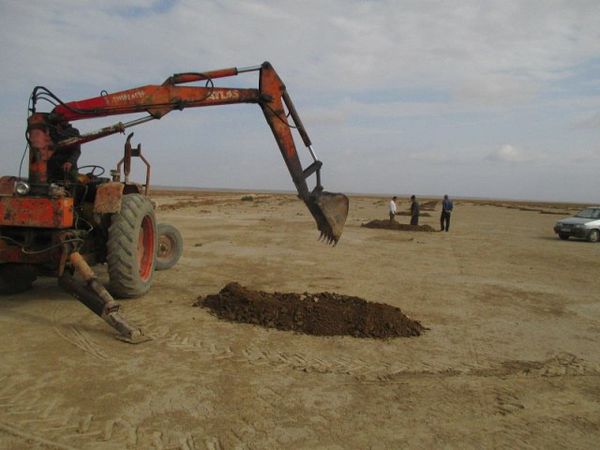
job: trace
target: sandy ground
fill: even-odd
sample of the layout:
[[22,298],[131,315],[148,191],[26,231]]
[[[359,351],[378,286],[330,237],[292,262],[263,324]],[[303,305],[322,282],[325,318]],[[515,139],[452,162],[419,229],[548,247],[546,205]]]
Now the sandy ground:
[[[352,198],[350,216],[340,244],[334,249],[316,241],[318,234],[305,207],[291,195],[259,194],[254,201],[241,201],[242,194],[229,193],[159,195],[159,218],[180,228],[186,243],[184,254],[176,268],[156,273],[154,289],[142,298],[122,302],[125,315],[154,339],[137,347],[115,340],[111,328],[47,279],[38,280],[33,291],[0,299],[0,449],[72,448],[81,449],[378,448],[598,448],[600,437],[600,276],[600,244],[557,240],[551,226],[561,216],[538,211],[568,211],[568,205],[524,205],[465,201],[457,202],[450,233],[423,233],[360,228],[360,223],[387,217],[387,199]],[[228,281],[267,291],[331,291],[395,305],[430,329],[423,336],[385,341],[347,337],[316,337],[221,321],[202,308],[191,307],[198,296],[218,292]],[[437,228],[439,209],[421,221]],[[182,208],[166,209],[177,201]]]

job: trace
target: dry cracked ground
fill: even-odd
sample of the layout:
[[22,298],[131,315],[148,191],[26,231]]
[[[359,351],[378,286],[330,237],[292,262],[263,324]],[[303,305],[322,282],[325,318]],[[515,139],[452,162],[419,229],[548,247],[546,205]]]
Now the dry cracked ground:
[[[600,244],[557,240],[551,227],[560,214],[574,211],[574,205],[539,205],[457,200],[450,233],[427,233],[361,228],[362,223],[387,217],[387,198],[352,197],[347,228],[336,249],[317,242],[318,233],[307,211],[293,195],[259,194],[243,202],[241,193],[169,192],[157,196],[159,219],[179,227],[185,240],[185,253],[176,268],[156,273],[152,292],[141,298],[122,302],[124,314],[154,339],[137,347],[115,340],[111,329],[48,279],[38,280],[30,293],[0,298],[0,449],[73,449],[434,448],[597,448],[600,441]],[[383,340],[311,336],[219,320],[206,309],[192,307],[198,296],[216,293],[230,281],[269,292],[335,292],[393,305],[430,329],[420,337]],[[437,227],[439,207],[421,222]],[[106,269],[97,269],[105,281]]]

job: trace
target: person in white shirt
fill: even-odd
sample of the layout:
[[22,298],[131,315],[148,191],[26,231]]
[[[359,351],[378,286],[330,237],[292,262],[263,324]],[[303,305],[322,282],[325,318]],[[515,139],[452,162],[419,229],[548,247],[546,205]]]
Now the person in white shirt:
[[395,195],[389,203],[389,215],[390,221],[393,221],[395,216],[397,212],[397,207],[395,202],[396,202],[397,197]]

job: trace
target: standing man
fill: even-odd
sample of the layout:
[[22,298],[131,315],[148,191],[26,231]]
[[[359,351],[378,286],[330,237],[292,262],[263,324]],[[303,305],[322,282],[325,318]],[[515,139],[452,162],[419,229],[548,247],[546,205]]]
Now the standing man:
[[419,218],[420,206],[416,199],[415,195],[410,196],[411,204],[410,210],[411,214],[411,219],[410,224],[413,225],[418,225]]
[[450,224],[451,213],[453,209],[453,203],[448,197],[448,195],[444,195],[442,203],[442,210],[440,219],[440,223],[441,227],[440,231],[444,231],[448,232]]
[[390,199],[389,206],[389,214],[390,222],[393,221],[395,216],[397,212],[397,206],[395,202],[396,202],[397,197],[395,196],[394,195],[391,201]]

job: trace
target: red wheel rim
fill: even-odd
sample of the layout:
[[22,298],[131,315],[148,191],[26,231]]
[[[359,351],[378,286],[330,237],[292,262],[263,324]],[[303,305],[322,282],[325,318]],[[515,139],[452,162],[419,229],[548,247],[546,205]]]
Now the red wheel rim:
[[143,281],[148,280],[152,272],[152,266],[155,252],[154,245],[155,239],[153,222],[150,216],[145,216],[142,222],[138,240],[138,256],[139,274]]

